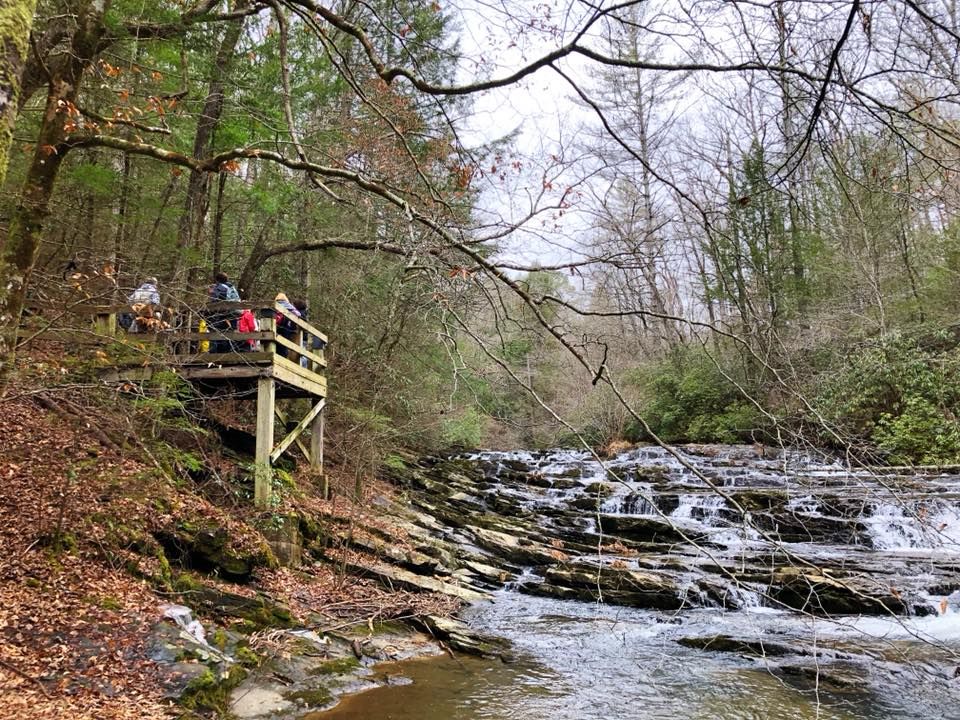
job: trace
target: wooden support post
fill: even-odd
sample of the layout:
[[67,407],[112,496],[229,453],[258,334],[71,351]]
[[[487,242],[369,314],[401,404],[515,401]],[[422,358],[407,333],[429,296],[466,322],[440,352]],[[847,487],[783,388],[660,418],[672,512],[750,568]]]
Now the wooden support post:
[[[317,418],[314,420],[311,435],[311,451],[310,455],[312,467],[322,473],[323,469],[324,435],[324,423],[325,413],[322,409]],[[325,500],[329,498],[329,490],[327,477],[324,473],[322,476],[322,496]]]
[[325,412],[321,410],[312,427],[311,442],[311,463],[314,468],[322,470],[323,466],[323,452],[324,448],[323,441]]
[[271,453],[273,448],[275,403],[275,384],[273,379],[260,377],[258,381],[255,471],[255,505],[260,508],[269,507],[272,491],[272,480]]

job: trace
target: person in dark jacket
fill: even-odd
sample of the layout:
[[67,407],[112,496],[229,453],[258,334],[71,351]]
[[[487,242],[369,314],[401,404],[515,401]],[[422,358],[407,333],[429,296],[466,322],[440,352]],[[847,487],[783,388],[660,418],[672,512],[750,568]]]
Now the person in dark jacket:
[[[301,317],[305,322],[308,318],[308,309],[306,301],[302,299],[295,299],[291,302]],[[306,368],[309,367],[308,357],[300,356],[300,362],[301,366]],[[301,346],[307,348],[308,337],[305,332],[301,340]]]
[[[276,315],[276,332],[281,336],[293,342],[298,330],[296,325],[286,317],[278,312]],[[288,313],[296,317],[300,317],[300,314],[296,307],[290,302],[286,294],[281,292],[276,295],[274,302]],[[283,357],[288,357],[289,350],[285,347],[277,342],[276,349],[277,354]]]
[[[235,330],[240,312],[239,310],[224,310],[214,311],[209,315],[207,320],[208,328],[211,334],[211,353],[224,353],[231,352],[236,349],[231,341],[221,338],[217,340],[217,335]],[[209,290],[209,298],[211,303],[228,302],[239,302],[241,297],[225,273],[219,272],[214,275],[214,283]]]

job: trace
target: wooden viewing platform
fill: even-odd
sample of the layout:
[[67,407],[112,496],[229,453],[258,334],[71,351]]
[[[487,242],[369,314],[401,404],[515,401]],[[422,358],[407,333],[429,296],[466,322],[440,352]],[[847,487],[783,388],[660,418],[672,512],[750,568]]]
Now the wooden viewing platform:
[[[272,466],[294,443],[318,470],[322,470],[324,414],[328,385],[324,376],[326,336],[310,324],[272,301],[211,303],[200,312],[187,313],[181,327],[157,332],[131,333],[126,338],[154,349],[155,361],[134,360],[107,369],[101,377],[108,382],[143,381],[161,370],[171,370],[189,382],[203,395],[256,401],[255,504],[260,507],[269,506],[272,492]],[[88,342],[116,340],[117,312],[131,311],[128,305],[80,307],[77,314],[92,316],[94,332],[82,331]],[[259,331],[246,333],[220,331],[210,319],[218,315],[235,318],[241,309],[249,309],[257,316]],[[278,419],[285,428],[292,419],[279,405],[280,400],[309,399],[311,407],[279,442],[275,442],[274,425]],[[277,331],[277,316],[288,320],[293,330],[288,338]],[[209,352],[218,344],[229,345],[229,352]],[[200,318],[207,318],[207,332],[199,332]],[[309,446],[304,442],[303,434],[307,427],[311,429]],[[260,348],[246,352],[250,341],[259,342]],[[30,336],[30,330],[23,329],[20,336]]]

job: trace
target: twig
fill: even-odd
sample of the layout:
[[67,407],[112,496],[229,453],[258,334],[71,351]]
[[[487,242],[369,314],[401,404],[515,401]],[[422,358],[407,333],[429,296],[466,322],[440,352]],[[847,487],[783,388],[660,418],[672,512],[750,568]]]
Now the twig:
[[21,677],[36,684],[46,699],[52,699],[51,695],[47,691],[42,682],[38,679],[29,675],[5,660],[0,659],[0,665]]
[[28,554],[40,541],[40,538],[37,538],[24,549],[19,557],[22,558]]
[[52,411],[64,418],[76,422],[82,422],[91,433],[97,438],[101,445],[108,449],[120,451],[121,447],[101,429],[94,424],[83,421],[83,412],[68,400],[61,398],[62,404],[55,402],[47,395],[40,393],[35,396],[36,401],[47,409]]

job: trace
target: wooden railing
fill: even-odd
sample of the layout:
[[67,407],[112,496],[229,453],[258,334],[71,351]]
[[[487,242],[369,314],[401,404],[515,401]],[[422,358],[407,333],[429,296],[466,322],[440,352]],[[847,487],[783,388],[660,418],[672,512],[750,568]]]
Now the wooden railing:
[[[196,354],[199,343],[206,341],[213,342],[219,341],[232,343],[230,352],[246,352],[245,346],[251,341],[260,343],[261,351],[284,355],[293,362],[298,363],[304,358],[307,369],[319,373],[327,366],[323,350],[327,344],[327,336],[305,320],[295,315],[273,301],[213,302],[200,310],[189,313],[184,329],[176,329],[158,334],[174,345],[174,353],[178,355]],[[257,319],[259,330],[254,332],[226,331],[216,327],[218,314],[228,315],[232,325],[236,327],[239,311],[244,309],[250,309]],[[278,329],[277,315],[283,320],[293,329],[286,332]],[[199,326],[201,318],[205,320],[207,327],[206,332],[200,333]],[[278,346],[284,350],[278,353]]]
[[[118,312],[130,311],[129,305],[82,302],[69,302],[62,304],[28,302],[25,306],[24,321],[28,321],[32,318],[37,321],[31,326],[22,327],[17,331],[20,338],[41,335],[49,330],[63,335],[62,325],[70,320],[78,318],[91,319],[93,324],[87,330],[89,343],[96,342],[98,335],[112,335],[118,330],[117,319]],[[76,334],[78,327],[74,324],[72,328],[73,335],[66,338],[73,342],[83,343],[84,338]]]
[[[198,310],[189,310],[171,317],[173,328],[152,326],[155,331],[130,333],[125,344],[137,348],[136,365],[129,365],[119,357],[110,368],[103,368],[116,381],[149,379],[157,368],[165,368],[171,365],[160,356],[172,353],[174,369],[184,379],[216,394],[225,386],[239,397],[256,400],[256,441],[254,483],[254,500],[259,508],[268,508],[272,495],[272,465],[295,443],[322,475],[324,418],[327,394],[327,383],[322,371],[327,365],[324,355],[327,337],[307,321],[270,300],[211,303]],[[35,305],[32,309],[41,315],[39,327],[23,328],[27,338],[49,333],[53,338],[59,333],[51,328],[62,320],[74,320],[72,327],[59,332],[60,339],[66,342],[118,342],[117,314],[133,310],[127,305],[92,305],[59,308]],[[278,400],[310,399],[310,409],[278,443],[274,443],[275,420],[279,418],[286,427],[288,416],[277,405]],[[241,310],[251,310],[257,319],[259,330],[252,332],[235,331]],[[309,448],[300,437],[308,427],[312,430]],[[222,344],[226,352],[211,352],[213,343]],[[206,331],[200,332],[200,322],[205,321]],[[251,341],[262,345],[259,350],[250,345]],[[142,354],[154,356],[142,363]],[[224,322],[229,322],[231,329],[223,329]],[[278,317],[285,327],[278,329]],[[93,328],[87,324],[92,316]]]
[[[142,342],[155,342],[169,346],[175,356],[200,355],[201,342],[230,342],[230,353],[245,352],[249,342],[260,343],[261,351],[283,355],[298,365],[303,358],[306,368],[318,374],[327,366],[323,349],[327,343],[327,336],[305,320],[295,315],[271,300],[211,303],[199,309],[191,309],[173,316],[170,328],[154,332],[130,333],[130,337]],[[48,323],[48,328],[22,328],[19,334],[23,337],[45,334],[48,329],[51,337],[61,337],[72,342],[95,342],[114,337],[118,331],[117,315],[122,312],[133,312],[128,304],[76,304],[59,308],[49,305],[32,304],[28,307],[35,312],[43,313],[43,321]],[[235,329],[239,313],[243,309],[250,309],[257,319],[259,330],[255,332],[226,331],[215,327],[217,314],[227,315]],[[92,318],[92,327],[84,333],[56,331],[52,329],[59,319],[66,316]],[[277,315],[293,329],[285,332],[278,330]],[[206,332],[200,332],[200,320],[206,321]]]

